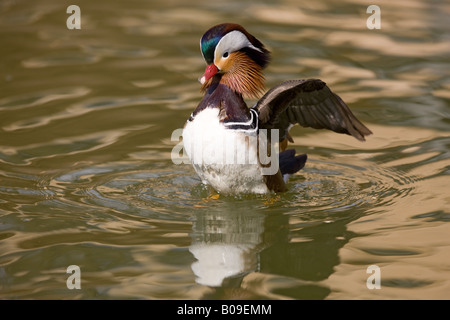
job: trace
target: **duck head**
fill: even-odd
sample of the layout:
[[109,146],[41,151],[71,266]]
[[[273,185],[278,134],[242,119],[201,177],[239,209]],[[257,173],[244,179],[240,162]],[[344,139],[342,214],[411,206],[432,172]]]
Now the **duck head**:
[[262,71],[268,63],[270,59],[270,53],[259,40],[250,34],[241,26],[237,24],[225,23],[210,28],[202,37],[200,43],[200,47],[203,57],[207,64],[206,70],[203,75],[199,80],[202,85],[202,89],[205,90],[215,81],[219,82],[224,84],[239,94],[254,98],[258,97],[264,91],[264,78]]

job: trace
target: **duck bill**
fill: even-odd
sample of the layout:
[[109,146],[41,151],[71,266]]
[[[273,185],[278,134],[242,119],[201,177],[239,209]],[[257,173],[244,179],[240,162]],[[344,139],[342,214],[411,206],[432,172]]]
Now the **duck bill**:
[[219,71],[217,67],[213,64],[207,66],[203,75],[199,80],[201,84],[203,84],[211,78]]

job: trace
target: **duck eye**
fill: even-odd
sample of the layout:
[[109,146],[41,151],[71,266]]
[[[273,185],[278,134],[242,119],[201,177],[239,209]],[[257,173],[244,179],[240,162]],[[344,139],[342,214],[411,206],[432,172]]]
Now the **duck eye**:
[[229,55],[228,51],[227,53],[226,51],[223,55],[223,58],[227,58]]

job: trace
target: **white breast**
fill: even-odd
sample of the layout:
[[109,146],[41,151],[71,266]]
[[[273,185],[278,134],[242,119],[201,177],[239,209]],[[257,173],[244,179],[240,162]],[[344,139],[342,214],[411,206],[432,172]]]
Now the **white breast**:
[[265,193],[269,191],[262,179],[261,167],[258,162],[257,151],[257,137],[254,135],[249,135],[242,131],[226,129],[224,125],[219,120],[219,109],[215,108],[206,108],[197,114],[192,121],[188,121],[183,131],[183,139],[184,149],[201,179],[203,183],[211,185],[217,191],[223,193]]

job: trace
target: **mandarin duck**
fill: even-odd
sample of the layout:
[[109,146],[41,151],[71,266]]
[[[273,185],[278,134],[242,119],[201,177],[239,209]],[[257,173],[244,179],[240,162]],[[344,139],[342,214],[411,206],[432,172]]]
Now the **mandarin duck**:
[[[182,135],[184,148],[195,170],[204,184],[210,185],[219,193],[229,194],[283,192],[287,190],[286,182],[288,177],[303,168],[307,159],[306,154],[296,155],[295,149],[286,149],[287,141],[294,142],[288,132],[294,124],[317,129],[326,129],[350,135],[361,141],[372,132],[358,120],[339,96],[332,92],[325,82],[318,79],[288,80],[272,88],[250,109],[243,98],[258,98],[264,91],[264,79],[263,71],[270,59],[270,53],[260,41],[238,24],[226,23],[213,26],[200,39],[200,50],[207,65],[203,76],[199,79],[204,96],[185,124]],[[276,142],[279,146],[280,152],[273,147]]]

